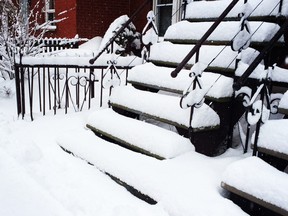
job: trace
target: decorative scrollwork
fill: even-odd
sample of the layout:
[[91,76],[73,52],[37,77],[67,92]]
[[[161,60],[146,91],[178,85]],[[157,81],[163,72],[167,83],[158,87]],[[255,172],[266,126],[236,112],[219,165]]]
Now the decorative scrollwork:
[[238,91],[235,92],[235,97],[237,98],[241,98],[243,102],[243,106],[246,107],[248,107],[250,103],[252,94],[252,89],[246,86],[243,86],[245,87],[241,87]]
[[118,71],[116,67],[117,62],[115,58],[116,57],[112,57],[112,59],[108,61],[107,60],[108,67],[107,67],[103,77],[102,78],[103,87],[107,89],[108,88],[119,86],[120,86],[121,82],[121,80]]
[[276,94],[271,94],[270,99],[270,110],[272,114],[277,114],[278,112],[279,103],[283,95],[284,94],[278,93]]
[[191,69],[189,76],[190,77],[192,78],[191,82],[184,92],[183,95],[180,100],[180,106],[182,109],[186,109],[190,107],[200,108],[203,104],[205,100],[205,96],[206,92],[202,89],[203,84],[201,78],[203,71],[206,69],[207,65],[199,62],[196,62]]

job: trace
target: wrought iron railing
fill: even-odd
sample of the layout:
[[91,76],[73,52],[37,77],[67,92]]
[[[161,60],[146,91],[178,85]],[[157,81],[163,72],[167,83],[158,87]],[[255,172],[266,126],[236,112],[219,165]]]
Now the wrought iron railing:
[[[17,104],[17,111],[18,115],[24,118],[26,113],[30,113],[31,120],[34,120],[34,113],[42,113],[42,115],[46,115],[49,111],[55,114],[61,111],[66,114],[69,110],[80,111],[84,109],[90,109],[90,107],[100,107],[103,105],[104,83],[105,77],[112,76],[115,72],[116,69],[120,69],[123,74],[123,82],[126,82],[128,71],[131,67],[127,66],[123,67],[119,66],[115,67],[99,66],[90,65],[86,66],[68,65],[55,65],[35,64],[31,65],[27,64],[15,64],[15,71],[16,94]],[[111,88],[108,88],[107,94],[110,94]]]
[[248,78],[251,74],[256,68],[259,64],[269,53],[275,44],[280,38],[287,30],[288,26],[288,19],[286,19],[282,26],[280,28],[270,41],[259,54],[255,59],[249,66],[243,74],[237,80],[233,86],[235,90],[238,90],[244,85]]
[[[183,96],[180,102],[180,106],[186,108],[191,107],[191,115],[190,117],[192,120],[193,110],[199,106],[203,103],[203,99],[207,93],[202,94],[203,98],[199,98],[198,101],[189,102],[189,101],[186,102],[185,98],[191,98],[190,93],[191,95],[196,94],[191,91],[196,91],[197,93],[197,88],[200,89],[202,88],[200,83],[198,80],[198,76],[201,77],[201,73],[206,69],[207,65],[200,66],[199,57],[199,52],[201,47],[208,38],[214,31],[217,27],[224,19],[227,14],[231,11],[236,4],[237,4],[238,0],[233,0],[229,5],[223,12],[220,16],[207,31],[191,50],[177,67],[174,71],[170,72],[172,77],[176,77],[180,71],[184,68],[191,58],[196,54],[195,63],[191,70],[190,76],[194,77],[190,87],[187,91]],[[264,48],[244,73],[237,81],[234,85],[234,90],[240,89],[248,78],[249,76],[264,58],[271,50],[275,44],[285,32],[288,26],[288,21],[286,20],[281,26],[278,32],[274,36],[268,44]],[[230,129],[228,136],[228,145],[231,145],[232,141],[232,137],[233,125],[230,125]],[[256,137],[259,133],[259,129],[262,122],[258,122],[256,128]],[[279,13],[281,13],[282,7],[282,0],[280,0],[278,4],[275,7],[279,4]],[[261,92],[261,97],[267,97],[268,91]],[[248,18],[250,14],[241,19],[242,23]],[[240,47],[236,51],[240,52],[247,47]],[[257,147],[257,137],[255,139],[255,150]],[[189,134],[191,134],[192,128],[190,126],[189,130]],[[246,142],[245,151],[247,151],[247,139]],[[244,4],[246,4],[248,0],[244,0]],[[250,44],[247,40],[244,44],[246,46],[246,43]],[[267,90],[266,85],[263,89]],[[236,68],[238,62],[236,59]],[[266,68],[269,66],[267,62]],[[252,35],[248,39],[249,40],[251,39]],[[262,3],[260,2],[257,7]],[[190,135],[191,140],[193,137]],[[273,62],[269,62],[270,65]],[[187,104],[183,104],[184,101]],[[256,149],[253,153],[255,154]],[[212,63],[210,62],[208,66]],[[232,102],[232,107],[234,106]]]
[[211,34],[212,34],[219,24],[223,21],[226,16],[233,8],[238,2],[240,0],[233,0],[222,13],[219,17],[211,26],[207,31],[195,45],[192,49],[186,56],[182,61],[176,68],[175,70],[171,72],[171,76],[175,78],[178,74],[185,66],[192,57],[196,54],[196,62],[198,62],[199,58],[199,52],[200,48]]

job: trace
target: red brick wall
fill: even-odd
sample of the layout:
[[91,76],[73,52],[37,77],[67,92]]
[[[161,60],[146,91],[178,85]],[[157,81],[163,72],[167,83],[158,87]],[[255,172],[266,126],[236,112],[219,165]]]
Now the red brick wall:
[[[141,33],[143,29],[147,22],[147,17],[146,19],[147,13],[151,10],[152,10],[153,5],[153,1],[151,0],[150,1],[143,9],[135,18],[133,22],[136,27],[137,31]],[[144,1],[147,1],[145,0],[131,0],[130,3],[130,8],[131,16],[135,10],[136,11],[141,4],[143,4]]]
[[[144,0],[112,0],[108,1],[104,0],[55,0],[55,6],[56,10],[55,14],[57,19],[61,19],[67,17],[66,19],[56,24],[57,28],[55,31],[51,31],[46,34],[47,37],[60,37],[73,38],[77,34],[82,38],[91,38],[97,36],[103,36],[106,31],[111,23],[118,17],[122,15],[126,14],[130,17],[137,8],[142,4]],[[152,0],[151,3],[147,5],[141,13],[137,15],[137,16],[133,22],[136,26],[138,32],[142,32],[142,30],[146,23],[146,16],[148,11],[152,9]],[[44,5],[44,0],[40,0],[40,4],[38,10],[41,15],[39,19],[40,23],[45,21],[44,14],[45,13],[41,12]],[[31,0],[31,6],[32,8],[38,0]],[[58,14],[64,11],[68,11],[66,13]]]
[[56,19],[59,20],[65,19],[64,20],[56,24],[57,28],[55,32],[54,33],[55,36],[59,37],[74,38],[77,33],[77,15],[79,14],[76,14],[77,9],[76,0],[55,0],[55,10]]
[[[130,17],[135,10],[143,3],[143,0],[112,0],[108,1],[98,0],[77,0],[77,16],[78,14],[77,23],[77,28],[79,36],[82,37],[91,38],[95,36],[103,36],[111,23],[118,17],[125,14]],[[137,16],[133,22],[136,25],[137,31],[141,32],[146,23],[146,16],[148,11],[152,9],[152,0],[151,3],[146,6],[141,13]]]
[[[65,18],[67,18],[66,19],[58,23],[56,23],[56,30],[50,31],[45,34],[46,37],[57,37],[55,38],[61,37],[72,38],[77,34],[76,17],[76,0],[54,0],[55,2],[55,19],[58,20]],[[30,9],[34,9],[34,13],[38,12],[37,20],[39,24],[44,23],[45,21],[45,15],[42,11],[44,7],[44,0],[32,0],[31,2]],[[65,11],[67,12],[63,13],[61,13]]]
[[129,15],[129,0],[108,0],[110,1],[102,0],[77,0],[77,12],[78,16],[77,21],[77,28],[79,36],[82,37],[91,38],[97,36],[103,36],[110,24],[118,17],[125,14]]

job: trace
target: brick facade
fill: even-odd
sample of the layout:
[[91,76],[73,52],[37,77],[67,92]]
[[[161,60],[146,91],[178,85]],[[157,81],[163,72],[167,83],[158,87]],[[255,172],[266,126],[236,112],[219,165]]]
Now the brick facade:
[[[98,0],[55,0],[55,15],[57,20],[61,19],[66,18],[66,19],[56,24],[57,28],[54,30],[47,33],[46,37],[60,37],[73,38],[77,33],[80,38],[87,38],[89,39],[96,36],[103,36],[110,24],[118,17],[125,14],[131,16],[136,9],[143,3],[143,0],[112,0],[108,1]],[[141,32],[143,28],[146,23],[146,15],[148,11],[152,9],[152,0],[149,6],[149,3],[144,10],[138,15],[133,22],[135,24],[138,31]],[[38,11],[39,9],[41,16],[40,20],[44,23],[45,17],[42,8],[44,8],[44,0],[41,0]],[[39,0],[32,0],[31,7]]]

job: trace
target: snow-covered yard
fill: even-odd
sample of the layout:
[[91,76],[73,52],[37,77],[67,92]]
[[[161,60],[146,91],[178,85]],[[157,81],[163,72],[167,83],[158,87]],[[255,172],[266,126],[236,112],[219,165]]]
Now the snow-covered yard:
[[[138,167],[140,172],[130,173],[136,176],[143,176],[142,180],[136,183],[141,188],[142,184],[147,186],[151,193],[156,194],[161,201],[154,205],[150,205],[133,196],[124,188],[117,184],[101,171],[82,160],[66,153],[59,147],[56,141],[65,132],[73,130],[83,132],[87,118],[93,110],[65,115],[37,117],[34,121],[18,119],[15,111],[16,103],[15,97],[8,99],[0,99],[0,170],[1,174],[0,183],[1,190],[0,201],[0,215],[10,216],[63,215],[134,215],[245,215],[239,208],[226,198],[220,186],[222,173],[229,164],[246,156],[242,154],[242,149],[229,149],[224,155],[214,158],[207,157],[194,152],[190,152],[170,160],[158,161],[153,160],[156,165],[152,167],[150,163],[144,163],[143,167]],[[109,158],[109,151],[105,153]],[[139,158],[144,157],[139,154]]]

